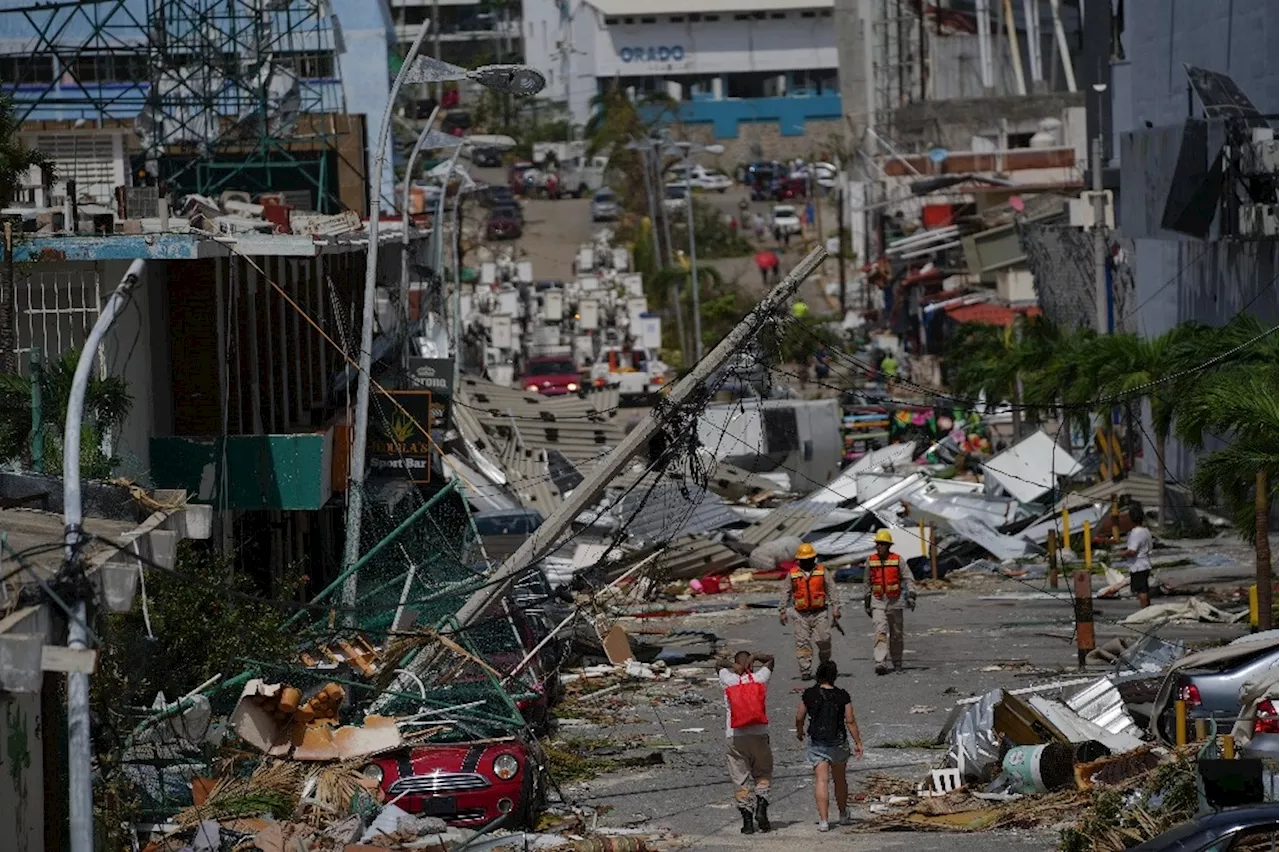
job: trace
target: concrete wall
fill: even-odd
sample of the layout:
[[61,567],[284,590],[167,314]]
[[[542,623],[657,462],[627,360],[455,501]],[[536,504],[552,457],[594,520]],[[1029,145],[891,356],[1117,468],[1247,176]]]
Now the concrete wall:
[[40,694],[0,694],[0,848],[9,852],[41,852],[44,848],[44,773]]
[[[1277,322],[1277,240],[1194,240],[1160,228],[1160,219],[1177,160],[1183,122],[1188,116],[1187,83],[1183,63],[1229,74],[1263,114],[1276,114],[1280,81],[1276,64],[1280,10],[1274,0],[1149,0],[1126,8],[1125,61],[1112,66],[1114,96],[1112,117],[1121,176],[1117,225],[1123,237],[1133,237],[1132,265],[1137,306],[1133,322],[1138,333],[1155,336],[1187,320],[1220,326],[1245,310],[1270,326]],[[1170,475],[1185,481],[1193,472],[1197,456],[1173,440],[1167,456]],[[1155,473],[1154,454],[1148,445],[1143,462],[1145,472]],[[1222,139],[1221,127],[1209,127],[1210,147]],[[1201,116],[1201,105],[1196,98],[1191,104],[1197,117]]]

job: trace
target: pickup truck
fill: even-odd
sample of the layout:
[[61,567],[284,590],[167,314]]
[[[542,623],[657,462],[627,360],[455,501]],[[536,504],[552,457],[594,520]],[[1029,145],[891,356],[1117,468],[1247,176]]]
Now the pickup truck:
[[576,198],[586,197],[604,186],[606,172],[608,168],[609,160],[608,156],[595,156],[590,158],[582,157],[560,163],[558,170],[560,192],[569,194]]
[[664,388],[667,365],[654,357],[650,351],[642,348],[626,349],[618,347],[609,347],[601,352],[599,360],[592,367],[591,375],[594,386],[616,388],[619,392],[621,402],[626,403],[647,401],[651,395],[659,393]]
[[772,209],[771,227],[775,235],[791,234],[795,235],[801,233],[801,223],[795,207],[788,205],[775,205]]

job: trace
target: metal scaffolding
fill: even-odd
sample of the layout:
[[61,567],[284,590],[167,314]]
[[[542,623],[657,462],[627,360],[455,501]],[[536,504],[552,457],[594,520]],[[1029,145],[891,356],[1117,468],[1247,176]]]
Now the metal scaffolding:
[[343,51],[340,32],[324,0],[84,0],[1,9],[2,14],[20,16],[29,40],[22,53],[0,57],[11,62],[18,120],[55,109],[97,120],[132,120],[144,153],[133,177],[163,181],[172,187],[212,195],[229,188],[254,190],[281,189],[309,192],[321,212],[338,206],[329,186],[336,153],[336,130],[320,115],[344,112],[338,57]]

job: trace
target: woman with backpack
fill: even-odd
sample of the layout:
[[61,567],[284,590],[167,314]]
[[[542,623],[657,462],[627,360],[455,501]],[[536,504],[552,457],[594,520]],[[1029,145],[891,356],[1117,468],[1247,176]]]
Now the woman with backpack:
[[815,801],[819,816],[818,831],[829,831],[829,779],[834,779],[835,793],[839,824],[848,822],[848,787],[845,766],[850,757],[849,736],[853,739],[855,756],[860,760],[863,755],[863,743],[854,715],[849,692],[834,685],[838,672],[834,661],[827,660],[820,663],[816,672],[817,684],[805,690],[795,716],[797,739],[803,742],[805,738],[805,720],[809,721],[807,754],[815,775]]

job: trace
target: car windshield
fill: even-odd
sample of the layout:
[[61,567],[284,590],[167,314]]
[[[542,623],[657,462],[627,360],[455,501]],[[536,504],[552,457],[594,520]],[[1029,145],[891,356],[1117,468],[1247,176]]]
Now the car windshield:
[[614,193],[610,190],[603,190],[594,195],[594,201],[602,203],[612,203],[615,199]]
[[683,199],[685,196],[685,188],[681,186],[669,186],[666,190],[666,197],[669,199]]
[[530,361],[528,368],[528,375],[535,376],[544,376],[577,374],[572,361],[567,360],[560,360]]
[[775,218],[783,218],[792,217],[796,216],[794,207],[784,206],[774,207],[774,214]]

